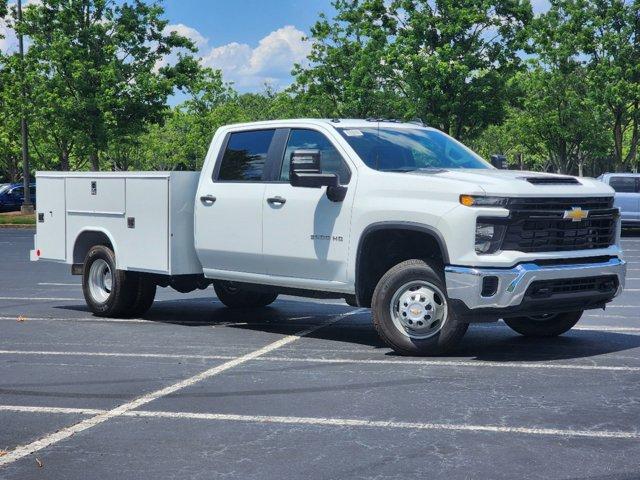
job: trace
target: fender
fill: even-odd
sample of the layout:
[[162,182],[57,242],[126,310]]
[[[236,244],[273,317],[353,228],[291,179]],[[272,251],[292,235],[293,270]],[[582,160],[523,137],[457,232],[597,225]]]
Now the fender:
[[434,238],[441,251],[444,263],[449,265],[449,256],[444,237],[440,231],[434,227],[419,223],[400,221],[385,221],[372,224],[365,228],[359,238],[356,256],[355,275],[355,286],[356,298],[360,299],[361,295],[361,289],[359,284],[362,258],[361,254],[364,241],[368,235],[376,231],[385,230],[399,230],[414,231],[424,233]]

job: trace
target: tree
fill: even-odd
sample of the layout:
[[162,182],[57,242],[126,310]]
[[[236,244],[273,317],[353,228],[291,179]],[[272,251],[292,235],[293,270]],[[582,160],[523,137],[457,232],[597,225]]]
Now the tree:
[[187,71],[195,72],[199,66],[191,57],[180,53],[176,65],[163,64],[165,58],[174,51],[193,51],[194,47],[191,41],[174,32],[164,33],[168,22],[162,19],[163,9],[157,4],[146,4],[140,0],[118,3],[106,0],[42,0],[41,4],[32,5],[26,10],[23,32],[31,38],[29,55],[39,67],[47,85],[44,91],[66,101],[54,112],[45,110],[52,102],[44,99],[44,116],[73,133],[74,141],[88,152],[92,169],[100,169],[99,155],[111,144],[142,134],[149,123],[161,122],[167,109],[166,101],[176,87],[183,87]]
[[311,66],[306,69],[300,67],[296,70],[298,90],[317,104],[320,111],[334,111],[339,115],[346,113],[358,116],[393,116],[403,118],[418,117],[458,138],[471,138],[487,126],[502,120],[510,95],[507,82],[522,65],[518,50],[524,45],[523,29],[532,19],[531,4],[524,0],[392,0],[335,0],[333,4],[337,12],[335,21],[330,22],[323,16],[311,31],[315,42],[309,59]]
[[541,50],[547,53],[558,51],[573,55],[574,59],[586,66],[591,87],[589,93],[595,103],[604,107],[608,113],[607,121],[612,139],[614,161],[617,168],[636,166],[638,146],[640,136],[640,2],[636,0],[554,0],[548,13],[542,17],[542,33],[535,38]]

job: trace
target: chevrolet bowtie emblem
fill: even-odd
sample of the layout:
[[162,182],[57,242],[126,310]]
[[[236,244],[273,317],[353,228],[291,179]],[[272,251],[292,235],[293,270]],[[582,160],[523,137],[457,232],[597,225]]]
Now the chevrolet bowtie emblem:
[[574,222],[579,222],[588,217],[589,212],[583,210],[579,207],[572,207],[572,209],[564,212],[563,219],[570,219]]

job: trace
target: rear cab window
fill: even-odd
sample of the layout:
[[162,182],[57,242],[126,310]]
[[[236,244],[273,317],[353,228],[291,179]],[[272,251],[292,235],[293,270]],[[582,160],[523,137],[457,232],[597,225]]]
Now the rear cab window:
[[264,177],[265,164],[276,129],[263,129],[230,133],[214,179],[218,181],[247,182],[262,182]]
[[620,177],[622,176],[614,177],[610,177],[609,184],[616,192],[621,193],[638,193],[638,181],[636,177]]

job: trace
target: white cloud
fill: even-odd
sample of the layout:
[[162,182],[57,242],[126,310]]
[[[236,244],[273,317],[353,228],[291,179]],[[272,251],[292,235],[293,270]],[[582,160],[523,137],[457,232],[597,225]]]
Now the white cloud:
[[183,24],[173,24],[165,26],[164,33],[167,34],[174,31],[180,35],[189,38],[194,44],[198,49],[206,48],[208,44],[208,38],[204,37],[200,32],[195,29]]
[[310,42],[303,40],[305,34],[293,26],[288,25],[270,33],[259,41],[258,45],[254,48],[247,44],[235,42],[220,46],[200,49],[203,65],[222,70],[225,79],[234,83],[240,91],[260,90],[265,83],[270,84],[275,87],[284,87],[291,82],[290,74],[294,64],[304,62],[311,49]]
[[[261,90],[266,82],[276,88],[282,88],[291,83],[291,71],[295,63],[304,63],[311,49],[311,42],[303,40],[305,33],[290,25],[285,26],[270,33],[263,38],[253,47],[245,43],[234,42],[219,46],[211,45],[209,39],[193,28],[183,24],[173,24],[165,27],[165,34],[174,31],[192,40],[198,51],[203,65],[222,70],[224,80],[233,82],[240,91],[254,91]],[[15,51],[17,47],[17,40],[13,32],[4,21],[0,21],[0,32],[5,38],[0,40],[0,51]],[[159,63],[157,67],[175,62],[177,54],[172,54]],[[31,0],[26,3],[34,3],[40,0]]]

